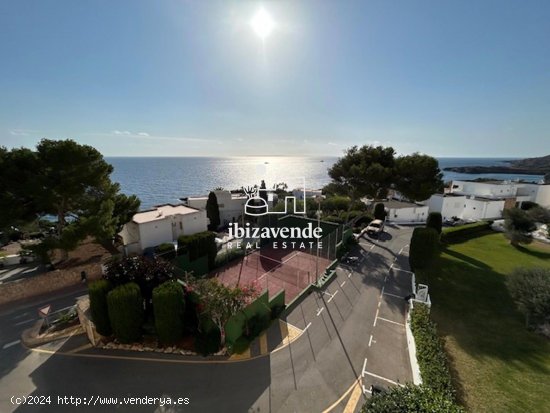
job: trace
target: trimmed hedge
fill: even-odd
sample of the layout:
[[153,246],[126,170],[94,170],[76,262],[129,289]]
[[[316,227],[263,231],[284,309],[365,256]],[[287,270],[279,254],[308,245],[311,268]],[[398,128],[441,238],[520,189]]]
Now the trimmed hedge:
[[439,234],[441,234],[442,230],[442,217],[441,213],[437,212],[430,212],[428,216],[426,223],[426,227],[429,228],[433,228]]
[[168,281],[153,289],[153,307],[155,323],[155,327],[160,343],[164,345],[171,345],[181,340],[183,336],[185,308],[184,293],[183,288],[177,281]]
[[424,228],[418,227],[413,230],[413,232],[410,243],[409,259],[409,263],[412,271],[416,271],[416,270],[429,267],[438,254],[439,252],[439,234],[432,228]]
[[425,304],[415,303],[414,307],[411,313],[411,329],[415,339],[417,357],[420,369],[423,385],[427,386],[436,392],[441,394],[451,400],[454,400],[455,394],[452,384],[447,358],[440,339],[437,333],[436,325],[430,318],[429,309]]
[[157,255],[166,260],[171,260],[175,258],[176,256],[176,252],[174,246],[174,244],[170,243],[163,243],[157,246],[156,246],[154,250],[156,255]]
[[112,287],[110,282],[102,279],[90,283],[88,290],[89,295],[91,316],[98,333],[104,336],[109,336],[112,334],[112,330],[108,311],[107,296]]
[[468,239],[480,233],[491,229],[492,221],[483,221],[456,227],[445,228],[441,235],[441,241],[447,243],[451,243],[463,241]]
[[221,333],[219,329],[213,321],[207,317],[202,316],[200,320],[200,327],[198,332],[195,338],[195,348],[196,352],[201,354],[204,356],[218,352],[221,346]]
[[423,385],[419,386],[415,386],[412,384],[408,384],[403,387],[397,386],[391,388],[386,392],[373,394],[365,403],[362,408],[361,413],[399,413],[403,412],[426,413],[464,413],[463,409],[452,401],[428,387]]
[[143,300],[139,286],[133,282],[118,286],[107,294],[107,298],[109,317],[115,337],[122,343],[129,343],[138,341],[141,336],[144,313]]
[[196,234],[180,236],[178,239],[178,245],[183,251],[189,253],[189,260],[193,261],[205,255],[208,255],[208,266],[211,271],[215,266],[215,261],[217,253],[217,246],[215,242],[216,234],[213,232],[205,231]]

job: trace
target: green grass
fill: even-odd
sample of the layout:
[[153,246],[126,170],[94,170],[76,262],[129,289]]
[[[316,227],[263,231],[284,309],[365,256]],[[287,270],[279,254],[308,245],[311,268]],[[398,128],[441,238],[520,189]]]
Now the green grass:
[[417,274],[418,280],[429,285],[432,302],[432,315],[445,342],[445,349],[450,359],[453,378],[459,400],[469,410],[475,412],[548,412],[550,407],[550,340],[526,330],[523,314],[519,313],[505,286],[505,277],[516,267],[550,266],[550,248],[541,246],[529,246],[517,249],[511,246],[502,234],[490,232],[464,242],[447,246],[432,269]]

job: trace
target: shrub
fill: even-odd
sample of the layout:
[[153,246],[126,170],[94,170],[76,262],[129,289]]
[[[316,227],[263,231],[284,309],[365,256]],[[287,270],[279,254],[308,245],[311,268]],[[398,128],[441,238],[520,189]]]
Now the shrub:
[[245,336],[250,340],[251,340],[258,336],[267,328],[268,328],[271,320],[270,319],[269,314],[255,314],[246,321],[246,331]]
[[424,385],[418,386],[408,384],[403,387],[393,387],[386,392],[374,394],[369,398],[363,406],[361,412],[364,413],[399,413],[404,412],[427,413],[464,413],[463,409],[451,400],[440,394],[434,391],[429,387]]
[[550,322],[550,268],[518,268],[507,277],[506,282],[511,295],[516,302],[519,309],[525,316],[527,326],[533,327]]
[[214,322],[210,319],[206,317],[201,317],[199,330],[195,338],[195,351],[205,356],[218,352],[220,348],[221,344],[221,334],[219,329]]
[[439,234],[441,234],[442,230],[442,217],[441,213],[437,212],[430,212],[427,219],[426,226],[428,228],[433,228]]
[[98,333],[104,336],[109,336],[112,334],[112,330],[109,318],[107,300],[107,296],[112,287],[111,283],[106,280],[98,280],[89,284],[88,290],[90,303],[90,309],[92,320],[94,323]]
[[168,345],[176,343],[183,337],[185,305],[183,288],[177,281],[169,281],[160,285],[153,290],[153,306],[156,331],[160,342],[164,345]]
[[163,243],[155,247],[154,251],[156,255],[158,255],[162,258],[169,261],[175,258],[176,256],[176,250],[175,252],[174,244],[170,243]]
[[521,209],[525,211],[527,211],[533,208],[538,207],[539,207],[539,204],[535,202],[529,201],[525,201],[521,203]]
[[245,250],[241,248],[234,248],[226,250],[227,252],[217,255],[215,259],[214,268],[220,267],[232,261],[245,256]]
[[248,349],[250,345],[250,341],[244,336],[240,336],[230,347],[230,352],[233,354],[241,354]]
[[141,293],[146,300],[152,299],[152,290],[157,286],[173,277],[173,267],[166,261],[154,258],[150,259],[143,257],[132,257],[119,260],[114,260],[107,264],[107,269],[104,278],[111,282],[115,286],[122,285],[131,282],[137,283],[141,289]]
[[380,203],[378,203],[375,205],[374,212],[374,218],[377,219],[381,220],[385,220],[386,216],[386,212],[384,204]]
[[505,223],[505,234],[508,239],[510,239],[512,245],[517,245],[521,243],[526,244],[530,243],[532,239],[529,233],[535,230],[536,228],[535,220],[523,210],[518,208],[512,208],[504,211]]
[[334,196],[330,196],[322,200],[321,205],[321,209],[324,211],[328,211],[332,212],[339,211],[347,211],[349,207],[351,202],[350,198],[345,196],[336,195]]
[[218,202],[216,194],[214,192],[210,192],[208,198],[206,205],[207,216],[210,222],[209,227],[210,230],[215,231],[219,227],[220,223],[220,215]]
[[208,255],[208,265],[209,269],[213,269],[215,266],[215,261],[217,253],[217,246],[215,242],[216,234],[213,232],[206,231],[195,234],[180,236],[178,239],[178,244],[182,251],[189,253],[189,260],[193,261],[205,255]]
[[108,293],[107,298],[109,317],[113,332],[116,338],[123,343],[130,343],[139,340],[141,336],[141,328],[143,321],[143,300],[139,286],[135,283],[131,282],[117,287]]
[[412,271],[429,267],[437,256],[439,251],[439,234],[432,228],[415,228],[411,238],[409,256],[409,263]]
[[485,232],[491,229],[492,221],[483,221],[475,223],[468,224],[461,226],[453,227],[444,229],[441,235],[441,241],[447,243],[454,243],[464,241],[471,238],[476,236],[481,233]]
[[437,331],[435,323],[430,319],[429,312],[429,308],[423,304],[416,303],[411,313],[411,327],[415,340],[417,357],[423,384],[438,393],[454,401],[454,390],[452,386],[451,377],[448,367],[448,362],[439,337]]

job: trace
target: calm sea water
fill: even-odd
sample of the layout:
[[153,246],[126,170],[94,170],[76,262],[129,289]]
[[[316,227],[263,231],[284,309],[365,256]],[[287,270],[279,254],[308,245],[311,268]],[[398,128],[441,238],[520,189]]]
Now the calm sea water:
[[[113,180],[120,183],[123,192],[127,194],[136,194],[142,201],[142,210],[159,204],[179,202],[179,198],[194,195],[204,195],[214,188],[236,189],[245,186],[259,185],[262,179],[266,182],[268,189],[278,182],[285,182],[290,189],[302,186],[304,181],[308,188],[319,188],[331,181],[326,170],[338,159],[327,157],[236,157],[224,158],[190,157],[169,158],[163,157],[107,157],[106,160],[114,166]],[[497,165],[512,158],[439,158],[440,168],[455,166],[469,166],[473,165],[488,166]],[[473,179],[478,177],[502,179],[520,179],[536,181],[540,180],[542,176],[489,174],[462,174],[445,172],[444,180]]]

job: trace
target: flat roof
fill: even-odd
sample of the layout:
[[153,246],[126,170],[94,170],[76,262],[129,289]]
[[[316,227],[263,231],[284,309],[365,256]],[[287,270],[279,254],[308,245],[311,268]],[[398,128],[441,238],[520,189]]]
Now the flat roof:
[[387,201],[382,201],[382,205],[383,204],[388,208],[398,209],[415,207],[424,207],[425,205],[418,204],[410,202],[401,201],[395,200],[389,200]]
[[156,206],[152,209],[140,212],[134,215],[132,221],[139,224],[141,223],[150,222],[163,219],[168,216],[181,215],[196,213],[198,210],[194,208],[183,205],[164,204],[162,205]]

